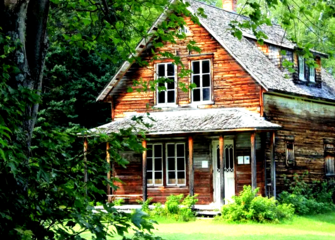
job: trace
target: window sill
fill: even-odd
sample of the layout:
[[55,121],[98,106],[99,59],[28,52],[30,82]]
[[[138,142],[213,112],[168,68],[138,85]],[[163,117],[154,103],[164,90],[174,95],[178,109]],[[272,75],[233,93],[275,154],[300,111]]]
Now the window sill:
[[208,105],[213,105],[216,103],[213,101],[209,101],[207,102],[193,102],[189,104],[189,106],[196,107]]
[[147,185],[148,189],[150,188],[151,189],[167,188],[183,188],[188,189],[188,186],[184,185],[178,185],[180,186],[174,185],[170,185],[162,186],[164,185],[157,186]]
[[155,109],[163,109],[174,108],[178,108],[178,105],[176,104],[158,104],[152,107]]

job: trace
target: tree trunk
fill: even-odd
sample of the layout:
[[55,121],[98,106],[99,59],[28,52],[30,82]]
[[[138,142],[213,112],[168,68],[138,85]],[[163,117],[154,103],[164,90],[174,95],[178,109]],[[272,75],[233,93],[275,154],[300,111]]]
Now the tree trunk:
[[[4,35],[10,37],[13,42],[19,42],[20,46],[17,47],[15,52],[11,56],[11,60],[20,71],[20,72],[12,75],[9,84],[12,87],[16,89],[23,86],[24,87],[34,91],[36,94],[40,95],[40,91],[42,86],[43,74],[45,59],[48,47],[47,43],[46,30],[49,7],[49,0],[2,0],[0,4],[0,26]],[[39,104],[36,102],[26,102],[25,111],[25,115],[22,121],[22,127],[26,137],[25,139],[27,150],[29,153],[31,142],[32,134],[36,120]]]

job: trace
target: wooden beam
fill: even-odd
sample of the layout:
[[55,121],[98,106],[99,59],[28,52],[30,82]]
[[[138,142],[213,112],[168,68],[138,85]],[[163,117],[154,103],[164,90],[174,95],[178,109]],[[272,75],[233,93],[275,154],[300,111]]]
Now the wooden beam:
[[189,158],[189,167],[188,165],[189,171],[189,194],[190,196],[194,196],[194,169],[193,152],[193,136],[189,136],[188,138],[188,142]]
[[256,135],[254,131],[253,133],[251,133],[251,167],[251,181],[252,189],[255,190],[253,189],[257,188],[257,177],[256,160],[256,143],[255,138],[256,140]]
[[220,202],[222,206],[224,204],[225,192],[225,186],[224,171],[225,167],[224,154],[224,136],[222,135],[220,135],[219,140],[219,147],[220,157],[219,155],[220,163]]
[[[110,169],[110,153],[109,152],[110,146],[108,141],[106,144],[106,159],[107,163],[109,166]],[[111,190],[110,185],[111,184],[107,183],[107,188],[106,193],[107,191],[107,196],[111,195]],[[111,171],[109,170],[107,173],[107,180],[110,181],[111,179]],[[108,198],[108,202],[111,202],[111,200],[109,196]]]
[[267,169],[266,152],[266,140],[267,134],[265,133],[261,133],[261,149],[263,161],[263,166],[264,170],[263,174],[264,178],[264,192],[265,196],[268,196],[267,185]]
[[271,166],[270,164],[271,170],[271,193],[275,199],[276,197],[276,174],[275,157],[275,132],[273,132],[271,133],[270,146],[270,156]]
[[[146,201],[147,199],[147,152],[145,149],[142,154],[142,166],[143,182],[142,181],[143,189],[143,201]],[[145,140],[142,141],[142,146],[143,148],[147,148],[147,141]]]
[[[86,137],[84,139],[84,150],[83,148],[84,152],[84,183],[86,184],[88,180],[87,165],[87,157],[88,145],[88,141]],[[87,194],[87,186],[85,186],[86,190],[86,196]]]

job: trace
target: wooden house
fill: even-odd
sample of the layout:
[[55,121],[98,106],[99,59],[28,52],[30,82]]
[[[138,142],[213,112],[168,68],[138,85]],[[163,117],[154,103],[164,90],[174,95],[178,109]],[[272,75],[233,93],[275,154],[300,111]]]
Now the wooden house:
[[[279,26],[261,26],[268,37],[262,45],[258,44],[254,35],[248,31],[244,31],[240,41],[229,33],[229,22],[233,20],[244,21],[244,17],[234,13],[236,0],[223,0],[226,9],[221,9],[193,0],[189,0],[191,13],[202,7],[208,18],[200,18],[200,25],[193,23],[189,18],[185,18],[187,25],[183,30],[188,37],[177,44],[165,43],[158,51],[169,51],[181,57],[182,61],[193,73],[188,77],[178,78],[177,74],[180,68],[173,64],[171,59],[149,61],[147,68],[125,62],[96,100],[111,103],[113,121],[93,130],[97,131],[114,132],[132,125],[132,115],[143,116],[145,121],[149,121],[145,113],[149,110],[151,118],[155,119],[150,129],[146,129],[148,140],[142,143],[148,150],[142,155],[126,151],[124,155],[130,162],[126,169],[114,165],[113,174],[124,182],[119,184],[119,189],[109,195],[127,197],[131,203],[138,198],[153,197],[153,202],[164,202],[167,196],[174,194],[199,194],[199,204],[222,204],[224,199],[228,200],[241,191],[244,185],[250,185],[254,188],[259,187],[262,195],[274,196],[285,188],[284,175],[291,179],[294,173],[301,174],[307,170],[311,173],[306,180],[324,179],[335,175],[334,165],[335,121],[335,80],[321,67],[321,59],[328,56],[316,51],[312,51],[318,67],[311,67],[306,64],[296,45],[285,38],[285,31]],[[134,78],[149,82],[159,77],[165,77],[174,80],[169,83],[164,83],[167,91],[127,92],[127,88],[132,86]],[[150,39],[143,39],[136,48],[136,53],[147,60],[151,59]],[[186,44],[190,40],[194,40],[201,49],[201,53],[188,51]],[[285,59],[293,62],[296,69],[295,74],[291,74],[282,66]],[[157,26],[169,17],[168,12],[163,12],[149,31],[155,31]],[[186,84],[195,83],[197,87],[184,93],[178,86],[179,82]]]

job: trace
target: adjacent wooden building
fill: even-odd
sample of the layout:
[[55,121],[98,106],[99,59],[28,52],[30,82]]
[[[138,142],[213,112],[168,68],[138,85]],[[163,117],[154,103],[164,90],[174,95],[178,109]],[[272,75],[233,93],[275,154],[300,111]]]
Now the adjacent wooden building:
[[[142,40],[135,51],[150,63],[145,67],[125,62],[96,100],[111,103],[113,121],[91,131],[116,132],[133,124],[132,116],[143,116],[144,121],[152,123],[151,128],[146,129],[148,140],[142,143],[148,150],[141,155],[130,151],[123,154],[130,162],[126,169],[115,165],[112,174],[122,180],[117,191],[108,194],[125,197],[131,202],[141,198],[153,197],[154,202],[164,202],[170,194],[199,194],[199,204],[221,204],[240,192],[244,185],[250,185],[254,188],[259,187],[262,195],[274,196],[285,188],[284,175],[291,179],[295,173],[310,172],[307,181],[335,176],[334,146],[335,140],[335,80],[321,67],[321,59],[327,55],[312,50],[317,65],[313,67],[306,64],[296,45],[286,39],[284,30],[277,26],[264,26],[263,31],[269,36],[263,45],[259,45],[252,33],[245,31],[241,40],[230,35],[228,23],[232,20],[242,21],[244,18],[231,11],[217,8],[192,0],[189,9],[193,13],[200,7],[204,9],[207,18],[200,18],[200,25],[193,23],[189,18],[185,18],[186,27],[181,29],[188,37],[183,40],[179,40],[177,44],[165,43],[163,47],[154,51],[169,51],[180,56],[183,63],[193,72],[189,77],[178,78],[179,67],[173,64],[171,59],[152,60],[150,39]],[[171,80],[164,84],[166,91],[128,92],[134,80],[151,81],[163,77]],[[190,40],[196,41],[202,52],[198,53],[187,50],[187,44]],[[157,26],[169,18],[169,12],[164,12],[149,31],[154,32]],[[293,62],[297,71],[291,75],[283,66],[285,60]],[[197,87],[184,93],[178,86],[179,82],[188,85],[195,83]],[[236,1],[227,1],[223,4],[234,9]],[[153,122],[144,114],[149,111]]]

